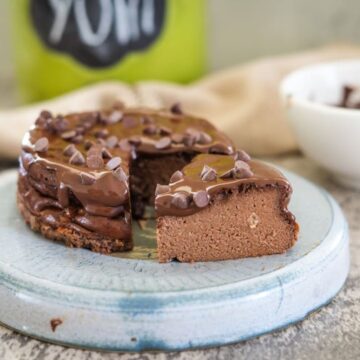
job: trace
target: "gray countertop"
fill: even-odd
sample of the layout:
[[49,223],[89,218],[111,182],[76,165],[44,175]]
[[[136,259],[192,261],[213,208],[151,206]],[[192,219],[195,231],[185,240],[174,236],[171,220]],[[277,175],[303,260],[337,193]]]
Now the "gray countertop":
[[152,353],[130,354],[104,353],[72,349],[44,343],[18,334],[10,330],[0,326],[0,359],[10,360],[19,359],[42,360],[77,360],[146,359],[164,360],[169,359],[290,359],[360,359],[360,192],[350,190],[342,188],[332,182],[325,173],[318,168],[310,161],[300,156],[293,155],[270,160],[306,177],[323,186],[337,199],[344,211],[350,225],[351,247],[351,268],[350,275],[343,289],[330,304],[314,313],[310,314],[307,319],[297,324],[276,332],[233,345],[209,349],[175,353]]

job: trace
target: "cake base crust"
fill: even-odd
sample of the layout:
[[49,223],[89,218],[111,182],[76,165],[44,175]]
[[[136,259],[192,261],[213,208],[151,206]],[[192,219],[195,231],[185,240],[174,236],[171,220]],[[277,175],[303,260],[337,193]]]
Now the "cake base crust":
[[201,211],[188,216],[162,216],[158,218],[157,235],[158,253],[159,261],[163,263],[173,260],[177,260],[181,262],[209,261],[233,259],[282,253],[292,247],[297,239],[298,227],[296,223],[289,221],[287,214],[282,211],[280,205],[282,193],[281,188],[270,186],[262,188],[253,187],[247,190],[235,189],[224,199],[214,199],[210,205]]
[[41,216],[37,216],[31,213],[26,206],[24,200],[19,192],[17,194],[17,206],[20,213],[29,227],[34,231],[40,233],[47,238],[56,241],[64,243],[67,246],[77,248],[84,248],[89,249],[92,251],[106,254],[115,252],[132,250],[132,242],[122,240],[103,236],[95,232],[88,231],[85,229],[77,230],[66,225],[54,227],[44,222]]

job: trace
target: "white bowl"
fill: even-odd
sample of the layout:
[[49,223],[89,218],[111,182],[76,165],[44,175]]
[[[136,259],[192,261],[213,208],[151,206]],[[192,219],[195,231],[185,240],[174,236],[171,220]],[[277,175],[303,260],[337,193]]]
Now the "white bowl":
[[288,75],[281,84],[281,92],[291,125],[297,138],[300,147],[307,156],[332,173],[338,182],[349,187],[360,189],[360,110],[340,108],[328,104],[338,104],[342,96],[343,85],[350,85],[360,86],[360,60],[352,60],[318,64],[302,68]]

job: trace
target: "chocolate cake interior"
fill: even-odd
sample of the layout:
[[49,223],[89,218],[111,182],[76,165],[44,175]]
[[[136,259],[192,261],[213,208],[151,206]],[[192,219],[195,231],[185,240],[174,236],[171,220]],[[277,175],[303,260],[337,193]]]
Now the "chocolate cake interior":
[[132,214],[134,218],[138,219],[144,217],[145,207],[148,206],[154,206],[155,192],[157,184],[167,184],[170,180],[170,178],[174,172],[181,169],[186,165],[190,163],[192,159],[196,154],[195,152],[178,152],[180,153],[152,155],[142,153],[137,155],[137,157],[131,162],[130,169],[130,184],[131,192]]

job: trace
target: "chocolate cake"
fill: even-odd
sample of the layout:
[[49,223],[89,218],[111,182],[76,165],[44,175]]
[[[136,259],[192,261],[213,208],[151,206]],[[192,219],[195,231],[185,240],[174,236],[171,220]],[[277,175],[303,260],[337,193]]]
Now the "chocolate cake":
[[298,226],[294,217],[287,208],[292,189],[286,178],[278,171],[265,163],[251,160],[245,152],[239,151],[233,156],[225,155],[203,154],[197,156],[180,171],[174,172],[169,185],[157,185],[155,204],[157,216],[157,235],[158,257],[160,262],[175,260],[183,262],[222,260],[281,253],[293,246],[297,238]]
[[194,156],[201,153],[215,153],[230,154],[234,152],[232,142],[207,121],[183,113],[177,104],[169,111],[165,110],[157,111],[146,109],[125,108],[120,104],[107,111],[54,116],[46,110],[41,113],[34,126],[25,136],[22,147],[18,185],[18,206],[21,213],[32,229],[41,233],[48,238],[64,242],[68,246],[88,248],[92,250],[105,253],[132,249],[131,216],[143,217],[145,204],[153,204],[156,184],[168,182],[172,174],[191,162]]

